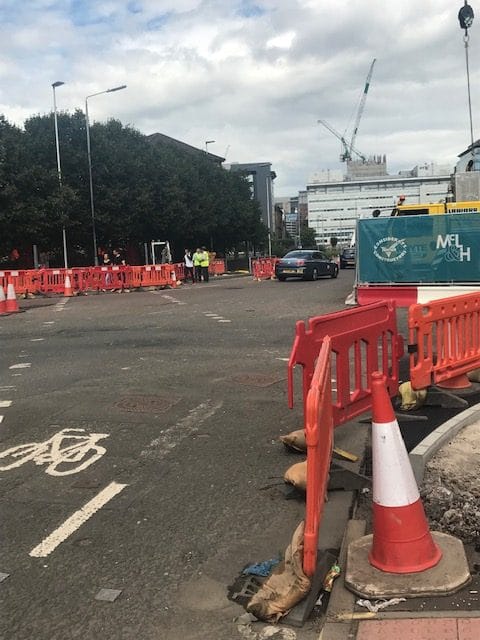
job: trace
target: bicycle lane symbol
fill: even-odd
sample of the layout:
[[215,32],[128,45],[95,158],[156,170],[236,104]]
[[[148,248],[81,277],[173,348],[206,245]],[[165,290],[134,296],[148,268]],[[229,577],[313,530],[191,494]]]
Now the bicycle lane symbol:
[[102,446],[97,444],[99,440],[109,437],[109,434],[95,433],[87,433],[84,429],[78,428],[63,429],[44,442],[34,442],[12,447],[0,453],[0,471],[5,471],[17,468],[31,461],[38,465],[47,465],[44,472],[52,476],[62,476],[74,474],[84,470],[104,455],[107,450]]

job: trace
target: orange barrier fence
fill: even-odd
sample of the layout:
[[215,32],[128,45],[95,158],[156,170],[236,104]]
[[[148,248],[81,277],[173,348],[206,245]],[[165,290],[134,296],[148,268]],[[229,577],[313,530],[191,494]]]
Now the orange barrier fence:
[[[214,276],[221,275],[226,272],[224,260],[217,259],[211,261],[209,265],[209,275]],[[176,263],[172,266],[174,266],[177,280],[185,281],[185,267],[184,263]]]
[[313,378],[316,361],[323,343],[328,334],[331,338],[333,378],[336,382],[332,403],[334,425],[337,426],[370,409],[371,405],[370,376],[373,372],[379,370],[385,374],[390,395],[394,396],[398,392],[399,376],[399,360],[403,354],[403,338],[397,331],[396,310],[394,301],[384,301],[361,307],[346,310],[313,318],[306,323],[302,321],[296,322],[296,333],[288,365],[288,400],[290,409],[294,404],[294,369],[297,364],[303,367],[303,398],[305,412],[308,392]]
[[259,258],[251,261],[253,277],[255,280],[270,279],[275,276],[275,264],[280,260],[277,258]]
[[307,448],[307,475],[303,562],[303,568],[306,575],[311,577],[315,574],[319,532],[327,488],[329,471],[333,445],[333,424],[331,380],[331,344],[329,336],[325,336],[319,353],[307,398],[305,421],[305,432]]
[[13,284],[17,295],[32,294],[65,294],[65,279],[68,274],[70,278],[70,283],[74,293],[81,293],[90,290],[102,290],[107,291],[156,286],[157,287],[167,286],[176,287],[178,279],[176,273],[175,266],[168,264],[132,267],[128,266],[110,266],[64,269],[52,269],[5,271],[0,271],[0,284],[6,290],[9,283]]
[[471,386],[466,373],[480,367],[480,294],[472,293],[459,296],[432,301],[425,304],[415,304],[410,307],[408,317],[411,384],[414,389],[423,389],[432,384],[448,388],[465,388]]

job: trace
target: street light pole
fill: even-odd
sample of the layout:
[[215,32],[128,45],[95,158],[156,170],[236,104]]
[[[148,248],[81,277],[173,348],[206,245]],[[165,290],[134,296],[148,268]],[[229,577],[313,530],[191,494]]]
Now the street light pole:
[[208,145],[211,144],[215,143],[215,140],[209,140],[205,141],[205,153],[208,153]]
[[107,93],[115,92],[126,88],[126,85],[122,85],[117,87],[112,88],[87,96],[85,100],[85,118],[86,128],[87,148],[87,152],[89,176],[90,202],[92,223],[93,246],[94,254],[94,262],[95,266],[98,266],[97,242],[95,220],[94,192],[93,188],[92,165],[91,158],[90,131],[88,108],[88,100],[93,97]]
[[269,257],[273,256],[272,255],[272,251],[271,230],[272,222],[271,209],[270,190],[270,186],[269,175],[266,179],[266,191],[267,217],[268,233],[268,237]]
[[[65,84],[63,81],[57,81],[52,84],[54,109],[54,121],[55,133],[56,147],[57,169],[60,193],[60,197],[62,194],[62,178],[60,156],[57,113],[56,96],[55,89]],[[66,270],[68,267],[67,245],[65,224],[62,223],[63,250],[64,258],[64,266]]]

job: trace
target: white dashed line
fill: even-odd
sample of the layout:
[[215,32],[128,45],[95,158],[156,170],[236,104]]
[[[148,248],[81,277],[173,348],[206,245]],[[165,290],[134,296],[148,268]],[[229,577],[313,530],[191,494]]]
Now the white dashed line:
[[280,361],[287,362],[289,361],[289,358],[280,357],[276,357],[275,359]]
[[231,323],[232,321],[228,319],[219,319],[218,322],[221,323]]
[[36,338],[29,340],[32,342],[36,342],[43,341],[46,339],[42,338]]
[[4,408],[9,407],[12,405],[12,401],[10,400],[0,400],[0,408]]
[[47,321],[42,324],[46,325],[51,325],[55,324],[55,321]]
[[214,313],[204,313],[204,315],[208,317],[212,317],[216,318],[217,317],[221,317]]
[[2,415],[0,415],[0,424],[3,422],[4,416]]
[[31,363],[20,363],[9,366],[9,369],[20,369],[27,368],[31,367]]
[[64,541],[71,535],[103,506],[124,489],[128,485],[112,482],[93,498],[77,511],[70,516],[65,522],[56,529],[28,554],[32,557],[46,557],[60,544]]
[[13,376],[11,377],[15,377],[22,376],[22,374],[20,373],[16,373],[11,375]]

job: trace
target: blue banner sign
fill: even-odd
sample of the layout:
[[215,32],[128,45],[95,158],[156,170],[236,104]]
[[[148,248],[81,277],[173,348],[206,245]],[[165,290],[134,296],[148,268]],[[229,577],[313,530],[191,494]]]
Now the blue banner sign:
[[459,283],[480,282],[480,214],[447,214],[445,215],[426,215],[363,219],[358,220],[357,241],[357,279],[360,284],[369,283]]

